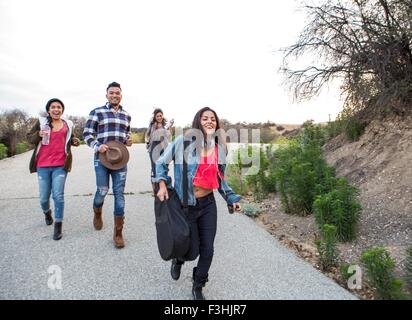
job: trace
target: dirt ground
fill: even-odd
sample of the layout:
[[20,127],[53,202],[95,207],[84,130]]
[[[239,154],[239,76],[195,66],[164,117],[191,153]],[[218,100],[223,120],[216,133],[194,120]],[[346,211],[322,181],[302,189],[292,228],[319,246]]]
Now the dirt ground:
[[[387,249],[396,263],[396,274],[399,278],[405,275],[405,268],[406,248],[412,245],[412,117],[402,118],[393,117],[384,121],[374,121],[365,130],[359,141],[350,143],[343,136],[339,136],[332,140],[324,146],[325,156],[328,163],[336,168],[337,176],[348,178],[350,182],[358,187],[360,191],[359,199],[363,209],[360,221],[356,240],[345,244],[339,244],[341,263],[359,264],[360,255],[363,251],[372,247],[382,246]],[[274,194],[260,204],[263,212],[255,221],[297,254],[319,269],[317,258],[317,252],[314,242],[318,235],[317,227],[313,216],[302,217],[286,214],[282,211],[280,201]],[[352,291],[363,299],[374,299],[373,292],[363,280],[363,290]],[[346,288],[346,282],[341,278],[339,270],[334,269],[328,275]]]

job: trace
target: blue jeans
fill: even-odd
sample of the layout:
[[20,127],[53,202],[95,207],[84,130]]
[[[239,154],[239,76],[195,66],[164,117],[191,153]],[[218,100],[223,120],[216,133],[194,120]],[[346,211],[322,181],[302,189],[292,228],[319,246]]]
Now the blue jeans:
[[38,178],[39,183],[40,203],[42,209],[45,214],[50,208],[50,197],[51,193],[54,201],[55,209],[54,215],[56,222],[62,222],[64,213],[64,191],[67,174],[63,167],[46,167],[42,168],[37,168]]
[[112,170],[107,168],[101,164],[100,160],[94,160],[96,179],[97,190],[95,194],[93,205],[96,208],[101,208],[103,205],[105,197],[109,190],[109,180],[111,175],[112,179],[114,199],[114,216],[124,216],[125,200],[123,193],[124,193],[125,186],[127,174],[127,166],[121,169],[117,170]]

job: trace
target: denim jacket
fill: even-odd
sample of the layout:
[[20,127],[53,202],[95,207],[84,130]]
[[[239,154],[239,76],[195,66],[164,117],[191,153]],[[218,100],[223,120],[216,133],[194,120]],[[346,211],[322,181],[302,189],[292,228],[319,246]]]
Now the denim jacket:
[[[179,136],[171,143],[167,147],[161,157],[156,161],[156,177],[153,181],[158,182],[161,180],[165,181],[168,188],[170,188],[172,184],[172,180],[170,176],[168,176],[168,164],[174,159],[174,187],[181,201],[183,202],[183,185],[182,181],[183,167],[183,150],[184,138],[183,136]],[[228,204],[231,205],[237,202],[241,199],[241,196],[237,195],[228,185],[225,179],[223,179],[219,176],[224,176],[226,165],[226,152],[223,145],[219,144],[218,147],[218,168],[220,172],[218,176],[219,184],[219,192]],[[193,190],[193,181],[199,165],[200,159],[200,152],[196,152],[195,143],[192,141],[188,147],[188,157],[187,161],[188,165],[188,205],[192,206],[196,205],[196,201]]]

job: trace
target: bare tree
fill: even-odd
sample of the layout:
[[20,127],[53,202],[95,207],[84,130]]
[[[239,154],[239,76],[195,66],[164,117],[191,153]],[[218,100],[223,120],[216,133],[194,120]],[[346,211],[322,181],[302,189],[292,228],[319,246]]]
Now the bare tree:
[[[324,85],[335,79],[340,79],[342,84],[341,89],[345,98],[344,113],[358,116],[367,120],[388,111],[402,114],[412,109],[412,42],[412,0],[325,0],[319,1],[305,2],[304,7],[308,14],[308,23],[295,44],[287,48],[282,49],[284,53],[284,60],[281,70],[286,75],[286,82],[293,91],[294,95],[298,100],[309,99],[319,94]],[[310,54],[315,62],[301,69],[293,69],[290,63]]]
[[16,144],[19,142],[25,141],[26,134],[28,127],[30,121],[27,113],[21,110],[17,109],[5,111],[0,114],[0,143],[3,143],[8,149],[8,156],[12,156],[16,154]]
[[87,120],[87,118],[86,117],[74,116],[68,116],[68,119],[72,121],[74,125],[74,133],[75,137],[76,137],[83,140],[83,133]]

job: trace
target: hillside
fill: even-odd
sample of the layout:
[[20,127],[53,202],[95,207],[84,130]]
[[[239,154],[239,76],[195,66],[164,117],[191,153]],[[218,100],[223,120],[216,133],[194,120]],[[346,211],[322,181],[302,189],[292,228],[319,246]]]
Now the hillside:
[[343,136],[339,136],[332,140],[324,146],[325,155],[328,163],[336,168],[337,175],[346,177],[360,189],[360,198],[363,209],[357,241],[342,246],[342,251],[347,261],[358,261],[361,251],[372,246],[384,246],[396,261],[397,266],[403,269],[406,248],[412,244],[412,116],[404,118],[393,117],[382,120],[375,120],[368,126],[358,142],[349,143]]

